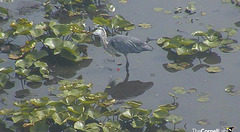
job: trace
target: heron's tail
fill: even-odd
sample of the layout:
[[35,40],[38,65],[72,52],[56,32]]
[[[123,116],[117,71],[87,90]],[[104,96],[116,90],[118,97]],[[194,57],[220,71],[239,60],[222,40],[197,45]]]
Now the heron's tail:
[[147,44],[143,46],[142,49],[144,51],[152,51],[153,49],[153,47],[149,45],[147,45]]

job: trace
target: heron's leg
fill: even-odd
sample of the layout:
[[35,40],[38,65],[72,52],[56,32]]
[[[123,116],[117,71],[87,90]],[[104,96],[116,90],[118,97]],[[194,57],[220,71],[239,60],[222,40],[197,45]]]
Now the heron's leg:
[[129,68],[128,70],[129,66],[129,62],[127,56],[128,55],[125,55],[126,61],[126,70],[128,74],[129,70]]

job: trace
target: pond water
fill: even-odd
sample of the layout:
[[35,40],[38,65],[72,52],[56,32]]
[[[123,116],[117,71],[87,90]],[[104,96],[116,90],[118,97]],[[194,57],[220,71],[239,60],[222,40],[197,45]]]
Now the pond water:
[[[183,128],[190,132],[193,128],[200,129],[222,129],[222,126],[234,126],[240,129],[239,115],[240,109],[239,101],[240,95],[232,96],[224,91],[225,87],[231,84],[236,86],[236,88],[240,88],[239,80],[240,72],[240,62],[239,58],[240,52],[228,53],[223,53],[217,48],[212,50],[213,53],[208,55],[208,59],[202,60],[202,63],[210,64],[212,66],[220,66],[224,68],[222,72],[213,74],[206,72],[206,68],[202,68],[195,72],[192,68],[200,63],[196,58],[192,63],[193,67],[176,72],[168,72],[162,64],[174,62],[167,58],[168,52],[157,45],[155,41],[148,42],[155,49],[150,52],[144,52],[137,54],[128,54],[129,64],[129,76],[128,81],[124,81],[127,75],[125,67],[126,60],[124,56],[118,57],[114,57],[105,52],[103,48],[92,45],[88,45],[88,55],[92,57],[92,61],[81,63],[79,66],[65,65],[54,67],[57,72],[55,76],[66,79],[72,80],[82,75],[83,80],[87,83],[93,83],[93,92],[107,91],[112,97],[123,100],[135,100],[143,102],[143,107],[149,109],[155,109],[159,105],[173,102],[173,98],[167,94],[175,92],[171,88],[178,86],[188,89],[193,88],[197,89],[197,93],[182,95],[177,95],[178,99],[179,107],[170,113],[182,116],[184,120],[176,127]],[[135,24],[136,28],[128,33],[129,36],[133,36],[145,40],[148,38],[172,37],[179,34],[187,37],[191,37],[191,33],[198,30],[206,31],[208,25],[212,25],[214,29],[231,27],[240,30],[233,25],[240,19],[240,9],[231,4],[225,4],[218,0],[186,0],[147,0],[129,0],[125,5],[115,0],[109,0],[116,7],[116,11],[109,15],[121,14],[127,20]],[[14,101],[18,100],[15,96],[16,91],[22,89],[21,82],[17,79],[12,79],[16,82],[13,88],[4,90],[9,94],[1,94],[0,97],[8,97],[7,104],[9,105],[0,104],[0,108],[4,107],[9,108]],[[23,88],[30,89],[30,94],[23,99],[29,99],[33,97],[37,97],[48,96],[48,85],[44,85],[36,89],[29,88],[26,84]],[[37,23],[45,20],[40,17],[43,13],[38,10],[18,16],[13,12],[13,19],[24,17]],[[176,7],[188,7],[188,2],[196,2],[196,13],[192,15],[183,12],[179,14],[173,14]],[[209,93],[209,101],[205,102],[201,102],[197,101],[198,97],[202,93]],[[154,11],[153,8],[161,8],[172,11],[171,15],[160,12]],[[115,79],[116,85],[114,90],[105,90],[109,83]],[[136,26],[141,23],[149,23],[152,27],[146,29]],[[0,65],[4,66],[13,66],[15,61],[10,60]],[[204,125],[200,125],[195,122],[205,119],[210,124]],[[11,7],[17,6],[14,2],[4,6]],[[239,41],[239,33],[231,38]],[[9,58],[6,54],[1,53],[0,58]],[[182,19],[174,19],[173,15],[179,15]],[[24,40],[15,40],[15,42],[24,43]],[[3,27],[6,28],[8,23],[2,23]],[[200,12],[207,12],[203,17]],[[217,56],[218,60],[214,57],[210,56]],[[192,23],[188,21],[192,19]],[[56,87],[58,85],[50,85]],[[169,128],[173,127],[169,125]]]

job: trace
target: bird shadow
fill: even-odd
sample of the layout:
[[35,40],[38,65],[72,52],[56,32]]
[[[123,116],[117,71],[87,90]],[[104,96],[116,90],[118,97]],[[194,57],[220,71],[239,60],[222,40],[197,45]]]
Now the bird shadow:
[[126,69],[127,73],[125,78],[123,82],[116,83],[116,81],[114,80],[111,81],[108,86],[110,86],[110,88],[106,88],[104,92],[105,92],[112,96],[111,97],[115,99],[120,100],[130,99],[138,96],[142,94],[146,91],[153,87],[154,83],[152,82],[143,82],[139,80],[135,80],[129,81],[129,76],[130,76],[128,68],[128,66],[126,66]]

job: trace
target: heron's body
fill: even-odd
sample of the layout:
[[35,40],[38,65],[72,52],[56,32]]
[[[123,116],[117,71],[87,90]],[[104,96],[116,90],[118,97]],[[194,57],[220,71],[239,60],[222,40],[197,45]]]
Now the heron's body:
[[151,51],[152,49],[152,47],[146,44],[148,43],[144,42],[137,38],[127,36],[123,35],[117,35],[112,38],[111,38],[109,42],[109,46],[111,46],[116,50],[121,53],[125,55],[129,53],[139,53],[143,51]]
[[109,40],[109,43],[107,40],[107,35],[105,30],[103,29],[105,28],[99,28],[92,34],[99,36],[102,44],[106,50],[107,51],[112,54],[114,54],[117,52],[119,52],[125,55],[127,61],[126,65],[128,68],[129,62],[128,64],[127,54],[130,53],[139,53],[143,51],[152,51],[153,49],[152,47],[145,42],[137,38],[124,35],[117,35],[113,37]]

